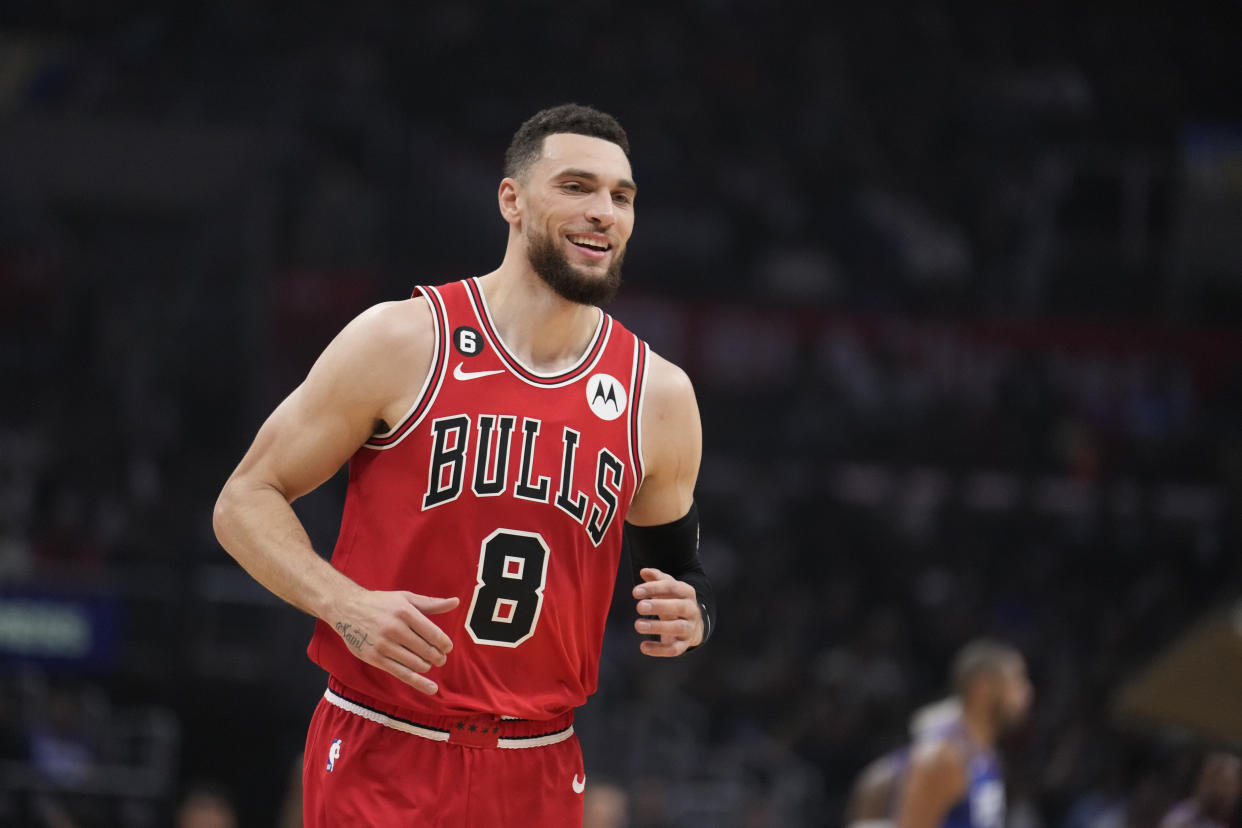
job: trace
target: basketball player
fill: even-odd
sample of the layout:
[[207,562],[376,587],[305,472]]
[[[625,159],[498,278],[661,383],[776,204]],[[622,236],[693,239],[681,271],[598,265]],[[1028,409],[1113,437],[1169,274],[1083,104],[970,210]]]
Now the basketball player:
[[[909,743],[882,755],[870,763],[860,772],[852,786],[847,806],[845,824],[851,828],[893,828],[896,802],[907,767],[911,748]],[[959,718],[961,710],[959,699],[955,695],[921,707],[911,716],[909,732],[916,743],[922,735],[941,729]]]
[[1005,796],[1000,764],[994,748],[997,740],[1005,731],[1023,720],[1031,702],[1032,691],[1022,654],[1006,644],[979,639],[966,645],[956,656],[952,668],[952,684],[960,705],[960,715],[928,730],[911,748],[906,771],[899,787],[897,828],[1002,828],[1005,817]]
[[1160,823],[1160,828],[1227,828],[1234,823],[1234,817],[1239,802],[1242,798],[1242,759],[1235,755],[1222,752],[1214,752],[1205,757],[1197,778],[1194,792],[1191,797],[1178,803],[1164,815]]
[[[706,641],[714,622],[713,597],[698,558],[698,519],[692,495],[701,455],[700,419],[689,379],[597,307],[614,296],[633,223],[636,193],[625,132],[611,116],[572,103],[539,112],[514,133],[497,199],[509,236],[501,266],[485,276],[415,291],[412,299],[378,305],[351,322],[326,349],[303,382],[270,416],[220,495],[213,519],[221,544],[267,589],[318,618],[308,654],[329,673],[328,688],[310,724],[303,769],[306,826],[580,826],[586,780],[572,714],[596,688],[599,654],[626,522],[636,573],[636,628],[647,656],[674,657]],[[330,565],[316,554],[289,504],[327,479],[348,460],[349,484],[340,534]]]

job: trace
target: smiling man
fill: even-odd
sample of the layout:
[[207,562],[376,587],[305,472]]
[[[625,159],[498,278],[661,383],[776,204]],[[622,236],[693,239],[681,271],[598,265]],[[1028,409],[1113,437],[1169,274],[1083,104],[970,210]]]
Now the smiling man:
[[[408,300],[377,305],[350,323],[326,349],[303,382],[269,417],[219,497],[213,518],[220,543],[273,593],[318,618],[309,655],[329,673],[328,688],[311,722],[303,766],[306,826],[581,826],[586,773],[572,724],[573,712],[595,690],[602,639],[625,529],[634,558],[636,627],[647,656],[675,657],[705,641],[714,625],[714,600],[698,558],[698,517],[692,498],[702,450],[698,408],[687,376],[597,307],[616,294],[637,197],[625,132],[609,114],[569,103],[539,112],[520,127],[508,148],[497,200],[509,234],[504,259],[493,273],[460,282],[418,288]],[[320,485],[348,460],[349,486],[339,538],[330,564],[316,554],[289,503]]]

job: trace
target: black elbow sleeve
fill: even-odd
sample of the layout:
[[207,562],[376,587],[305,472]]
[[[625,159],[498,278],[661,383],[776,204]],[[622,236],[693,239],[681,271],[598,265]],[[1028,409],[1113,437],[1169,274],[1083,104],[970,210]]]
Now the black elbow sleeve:
[[716,628],[716,605],[711,585],[699,557],[699,519],[697,504],[692,504],[685,516],[673,522],[654,526],[637,526],[626,523],[625,532],[630,552],[634,584],[641,582],[640,570],[647,567],[656,568],[693,587],[704,618],[704,644]]

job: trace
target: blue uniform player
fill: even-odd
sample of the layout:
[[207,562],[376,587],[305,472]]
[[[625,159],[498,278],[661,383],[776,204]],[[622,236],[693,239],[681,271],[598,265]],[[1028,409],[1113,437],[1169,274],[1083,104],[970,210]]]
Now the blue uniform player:
[[1030,705],[1032,692],[1023,655],[1011,646],[981,639],[965,646],[954,660],[952,675],[954,690],[961,706],[960,716],[929,729],[911,747],[896,799],[897,828],[1002,828],[1005,821],[1005,795],[1001,767],[994,747],[1001,734],[1023,720]]

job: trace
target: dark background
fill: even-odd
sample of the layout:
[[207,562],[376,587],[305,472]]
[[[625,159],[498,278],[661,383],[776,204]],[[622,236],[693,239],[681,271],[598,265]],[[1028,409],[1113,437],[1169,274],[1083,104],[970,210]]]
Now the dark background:
[[[706,442],[699,492],[705,561],[717,586],[722,620],[711,645],[673,664],[638,656],[628,601],[618,599],[596,696],[579,717],[589,772],[628,791],[635,826],[836,826],[854,773],[903,738],[911,711],[943,694],[947,659],[970,636],[1000,635],[1027,653],[1038,697],[1030,722],[1007,743],[1014,826],[1151,825],[1183,795],[1209,737],[1115,720],[1109,709],[1122,684],[1202,613],[1226,606],[1242,593],[1242,62],[1226,5],[899,3],[808,5],[790,2],[474,3],[94,3],[65,1],[0,5],[0,825],[163,825],[189,788],[206,781],[232,797],[243,825],[274,825],[323,676],[303,656],[311,622],[255,586],[214,542],[209,515],[217,491],[262,421],[341,326],[370,303],[494,268],[505,244],[494,197],[507,138],[537,108],[573,99],[613,112],[629,130],[640,197],[622,297],[608,309],[690,373],[700,397]],[[340,477],[297,505],[320,551],[331,549],[344,490]]]

